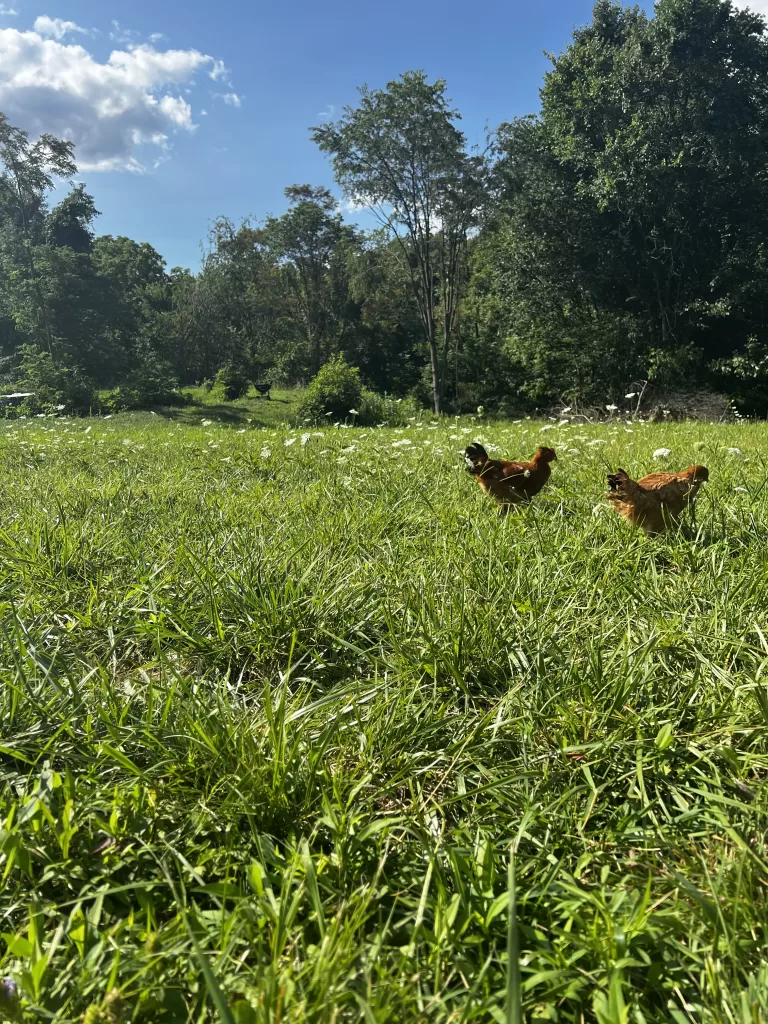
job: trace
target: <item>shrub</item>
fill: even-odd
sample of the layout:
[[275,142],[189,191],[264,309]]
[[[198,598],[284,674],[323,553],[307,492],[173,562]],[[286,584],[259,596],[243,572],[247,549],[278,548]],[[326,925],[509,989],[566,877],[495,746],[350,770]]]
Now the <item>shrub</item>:
[[300,404],[297,415],[301,419],[307,418],[318,421],[326,417],[332,417],[339,420],[345,420],[356,415],[352,410],[359,410],[363,392],[359,369],[349,365],[344,361],[343,356],[338,355],[325,364],[310,383]]
[[223,367],[217,372],[213,388],[214,393],[221,396],[227,401],[233,401],[246,395],[250,387],[251,382],[245,369],[233,362]]
[[383,424],[390,426],[405,426],[413,419],[425,413],[424,409],[417,399],[413,397],[398,399],[388,396],[383,396],[364,388],[358,406],[359,414],[355,421],[361,425],[369,426]]
[[33,346],[23,346],[20,350],[22,358],[20,370],[20,389],[34,393],[26,404],[30,412],[53,410],[83,415],[98,411],[100,401],[94,384],[77,366],[55,366],[50,353],[41,351]]
[[102,407],[110,412],[145,409],[154,406],[177,406],[187,404],[188,399],[180,390],[170,366],[149,355],[141,361],[123,382],[102,396]]

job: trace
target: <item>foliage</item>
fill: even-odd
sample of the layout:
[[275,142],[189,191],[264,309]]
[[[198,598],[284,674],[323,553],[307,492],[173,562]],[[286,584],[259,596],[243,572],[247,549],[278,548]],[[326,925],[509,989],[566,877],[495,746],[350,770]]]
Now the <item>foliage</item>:
[[251,381],[245,368],[234,363],[229,363],[218,371],[214,381],[213,392],[227,401],[233,401],[246,395],[251,385]]
[[650,11],[599,0],[590,23],[577,30],[544,78],[540,112],[502,125],[485,155],[469,153],[444,81],[410,70],[380,89],[361,88],[358,105],[311,131],[328,156],[350,207],[372,210],[381,225],[368,233],[351,226],[328,187],[306,183],[286,187],[287,209],[262,221],[215,219],[200,270],[169,268],[153,246],[124,236],[98,235],[95,202],[77,176],[72,144],[46,135],[34,141],[0,115],[0,377],[10,384],[25,346],[49,353],[53,366],[98,386],[112,410],[175,402],[176,389],[218,379],[214,402],[242,393],[243,376],[301,388],[342,351],[366,388],[452,413],[477,409],[519,415],[568,406],[604,410],[645,380],[675,408],[722,406],[721,396],[752,416],[768,413],[764,352],[768,352],[768,40],[762,18],[725,0],[659,0]]
[[313,420],[318,421],[325,417],[345,421],[356,415],[352,410],[359,410],[362,394],[362,386],[359,369],[348,365],[342,356],[338,355],[325,364],[310,383],[302,399],[297,415]]
[[99,405],[98,396],[93,382],[84,376],[77,368],[55,365],[50,354],[30,346],[25,346],[20,349],[21,361],[19,375],[19,389],[33,393],[33,397],[28,403],[30,409],[53,409],[79,414],[87,414],[98,411]]
[[[398,245],[418,310],[431,361],[434,410],[440,413],[444,391],[445,366],[456,317],[464,268],[462,258],[468,230],[474,224],[483,201],[481,159],[467,157],[464,137],[455,124],[459,116],[446,99],[446,83],[441,78],[430,84],[423,72],[408,72],[379,91],[362,86],[358,108],[346,107],[342,119],[313,128],[313,137],[322,150],[332,156],[335,176],[349,199],[373,209]],[[443,315],[443,351],[438,350],[437,331],[438,311]]]
[[[508,1020],[509,950],[517,947],[523,1020],[618,1021],[623,1003],[631,1021],[759,1021],[768,1015],[765,820],[768,792],[768,712],[764,692],[763,594],[767,563],[766,426],[602,426],[425,421],[407,428],[301,431],[176,425],[159,416],[130,414],[107,421],[33,420],[0,426],[5,485],[0,493],[0,589],[8,596],[0,639],[4,917],[1,976],[16,983],[22,1021],[122,1018],[142,1024],[226,1019],[213,1003],[218,990],[235,1020],[429,1020]],[[671,447],[675,466],[704,461],[713,475],[691,528],[648,543],[600,506],[607,465],[647,471],[656,448]],[[535,504],[502,522],[463,470],[458,450],[477,435],[506,455],[528,455],[543,437],[560,454],[550,485]],[[280,403],[252,403],[272,416]]]
[[424,416],[423,404],[412,398],[396,398],[389,396],[384,396],[363,388],[358,404],[358,414],[354,419],[356,424],[365,425],[407,426],[414,421],[421,420]]
[[[491,257],[509,333],[518,337],[525,361],[546,362],[551,351],[563,353],[562,369],[545,369],[538,393],[561,391],[567,375],[592,398],[637,378],[680,371],[687,386],[722,385],[715,364],[741,352],[751,335],[761,343],[768,324],[764,311],[768,149],[768,44],[759,15],[735,10],[727,0],[659,0],[651,18],[641,10],[599,0],[591,24],[580,30],[545,78],[540,117],[517,120],[501,130],[498,175],[505,210],[498,224],[498,258]],[[623,336],[633,341],[615,349],[615,341]]]

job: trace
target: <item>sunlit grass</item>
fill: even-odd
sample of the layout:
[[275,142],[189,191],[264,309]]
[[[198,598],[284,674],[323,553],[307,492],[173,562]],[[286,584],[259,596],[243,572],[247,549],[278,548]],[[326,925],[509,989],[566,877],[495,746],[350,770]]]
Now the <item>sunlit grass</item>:
[[[2,966],[22,992],[23,1020],[92,1021],[514,1021],[563,1021],[754,1022],[768,1014],[767,913],[768,634],[765,464],[768,426],[612,425],[417,421],[405,430],[261,427],[251,412],[229,421],[194,409],[173,420],[147,414],[83,421],[34,420],[0,424],[2,677]],[[620,465],[632,475],[696,462],[711,469],[693,521],[666,539],[647,540],[615,516],[602,499],[606,472]],[[464,470],[460,452],[470,439],[509,457],[530,456],[541,441],[559,451],[551,483],[530,508],[501,519]]]

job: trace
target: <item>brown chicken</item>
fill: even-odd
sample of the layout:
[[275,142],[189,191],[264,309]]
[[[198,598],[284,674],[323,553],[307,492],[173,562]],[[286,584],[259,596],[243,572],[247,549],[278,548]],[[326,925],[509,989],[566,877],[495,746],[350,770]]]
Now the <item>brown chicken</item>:
[[468,472],[473,475],[484,492],[494,498],[500,505],[499,513],[505,515],[511,506],[529,500],[541,491],[551,475],[550,463],[557,458],[553,449],[545,447],[539,448],[530,462],[516,462],[490,459],[484,447],[478,443],[472,443],[465,451]]
[[609,492],[606,497],[626,520],[641,528],[649,535],[661,534],[669,527],[676,524],[689,504],[694,500],[701,486],[709,477],[707,468],[702,466],[692,466],[678,474],[662,472],[653,473],[637,481],[633,481],[621,468],[608,477]]

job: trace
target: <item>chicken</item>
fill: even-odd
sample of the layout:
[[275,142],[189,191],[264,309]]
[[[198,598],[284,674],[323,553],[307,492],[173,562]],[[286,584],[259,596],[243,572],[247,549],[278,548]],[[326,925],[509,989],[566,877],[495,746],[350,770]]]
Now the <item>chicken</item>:
[[500,505],[499,513],[503,515],[507,513],[512,505],[527,501],[540,492],[547,482],[551,474],[550,463],[557,458],[554,450],[546,447],[539,448],[530,462],[515,462],[489,459],[486,450],[478,443],[472,443],[465,451],[468,472],[473,475],[484,492],[494,498]]
[[661,534],[670,526],[676,524],[689,504],[694,500],[701,486],[710,477],[707,468],[702,466],[692,466],[680,473],[655,472],[635,482],[621,468],[608,477],[609,492],[606,497],[626,520],[641,528],[649,535]]

